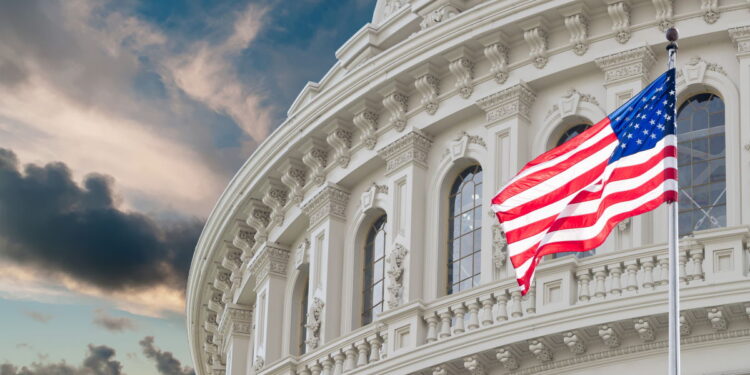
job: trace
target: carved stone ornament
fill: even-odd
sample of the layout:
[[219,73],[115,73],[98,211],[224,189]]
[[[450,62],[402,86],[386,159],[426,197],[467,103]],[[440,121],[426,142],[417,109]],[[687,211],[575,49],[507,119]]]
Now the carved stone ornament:
[[655,56],[651,48],[647,46],[643,46],[595,59],[596,64],[605,72],[605,86],[633,78],[639,78],[645,82],[647,80],[649,70],[655,61]]
[[547,52],[547,32],[542,20],[540,18],[521,25],[521,27],[524,31],[523,37],[529,48],[529,56],[533,65],[540,70],[545,67],[548,61]]
[[322,185],[325,181],[325,169],[328,163],[328,152],[323,142],[312,137],[303,148],[303,156],[302,161],[310,170],[310,180],[315,185]]
[[455,16],[462,11],[454,6],[450,5],[445,5],[425,15],[420,23],[420,28],[423,30],[430,27],[434,25],[442,22]]
[[624,44],[628,42],[631,36],[630,25],[630,10],[628,4],[624,1],[613,1],[608,4],[607,10],[612,22],[612,30],[615,34],[615,38],[619,43]]
[[750,26],[741,26],[743,27],[732,28],[728,30],[729,34],[737,49],[738,55],[750,53]]
[[231,304],[227,304],[222,314],[218,328],[222,338],[227,338],[230,334],[250,335],[251,331],[253,311],[252,307]]
[[410,163],[415,163],[427,169],[427,158],[432,142],[430,138],[419,130],[413,130],[390,144],[379,150],[378,153],[386,162],[386,175],[390,174],[402,167]]
[[567,90],[566,94],[558,100],[558,104],[554,105],[547,114],[548,117],[557,112],[559,117],[563,118],[574,115],[578,113],[579,105],[581,103],[589,103],[601,108],[601,107],[597,99],[592,95],[582,93],[572,88]]
[[383,11],[383,19],[387,18],[398,11],[398,10],[407,5],[410,4],[410,0],[385,0],[385,5]]
[[242,264],[241,254],[242,256],[242,249],[237,249],[229,248],[224,256],[221,261],[221,266],[231,271],[233,279],[239,272]]
[[701,0],[701,9],[703,12],[703,18],[706,23],[711,24],[715,23],[718,20],[720,16],[718,4],[718,0]]
[[432,368],[432,375],[448,375],[448,372],[445,366],[446,365],[439,365]]
[[509,48],[504,43],[494,43],[485,47],[483,51],[485,56],[490,61],[491,65],[490,70],[497,84],[502,84],[506,82],[509,75],[508,63],[509,61]]
[[620,232],[625,232],[631,224],[632,220],[633,219],[629,217],[621,221],[617,224],[617,227]]
[[570,349],[571,353],[578,355],[585,353],[586,349],[584,342],[573,332],[567,332],[563,334],[563,343]]
[[360,141],[366,149],[371,150],[375,147],[377,140],[378,119],[379,119],[378,113],[374,109],[374,105],[369,103],[370,102],[366,101],[361,103],[354,109],[356,114],[354,116],[352,121],[356,127],[360,132]]
[[607,325],[603,325],[599,327],[598,333],[601,338],[606,346],[610,348],[614,348],[619,347],[620,343],[620,339],[617,333],[611,326]]
[[505,369],[510,370],[515,370],[519,368],[520,364],[517,358],[511,351],[509,348],[500,348],[496,350],[496,357],[498,361],[502,364]]
[[388,187],[385,185],[379,185],[373,182],[371,186],[367,190],[361,194],[360,198],[360,202],[363,212],[373,207],[376,199],[377,194],[388,194]]
[[705,78],[705,73],[708,71],[720,74],[726,76],[727,74],[723,67],[715,63],[708,62],[700,57],[696,56],[691,58],[687,64],[682,67],[682,69],[678,71],[678,79],[684,79],[684,83],[689,85],[703,83]]
[[655,331],[652,326],[650,322],[644,319],[634,319],[634,328],[642,340],[648,342],[655,340]]
[[404,261],[409,251],[401,244],[396,244],[394,248],[386,259],[388,266],[387,272],[389,284],[388,288],[389,294],[388,306],[392,309],[397,307],[402,303],[403,285]]
[[656,11],[656,19],[658,26],[661,31],[665,31],[674,25],[672,18],[673,16],[673,0],[651,0],[654,6]]
[[349,199],[349,193],[341,188],[333,184],[328,184],[307,203],[303,206],[303,210],[309,218],[311,229],[321,221],[330,216],[344,220],[346,207]]
[[344,123],[340,119],[335,119],[328,127],[328,135],[326,139],[328,143],[334,150],[333,161],[342,168],[347,168],[351,158],[350,149],[352,145],[352,133]]
[[476,355],[475,355],[464,358],[464,367],[468,370],[471,375],[482,375],[486,374],[484,366],[479,360],[479,357]]
[[405,129],[407,120],[406,116],[408,109],[408,98],[405,86],[399,82],[393,82],[381,91],[383,98],[382,103],[387,111],[387,125],[392,126],[397,132],[401,132]]
[[681,336],[687,336],[691,334],[692,328],[689,321],[687,319],[684,314],[680,314],[680,325],[679,327]]
[[280,277],[286,277],[286,269],[290,255],[288,250],[272,245],[267,243],[260,251],[258,256],[254,257],[250,266],[250,272],[256,279],[256,284],[260,284],[264,280],[270,275],[274,275]]
[[256,373],[260,371],[264,368],[265,363],[264,362],[264,358],[260,356],[256,356],[253,363],[253,369],[254,369]]
[[320,340],[320,330],[322,323],[322,319],[324,303],[321,299],[314,297],[307,313],[307,319],[305,325],[307,329],[307,338],[305,342],[309,351],[318,347]]
[[576,6],[563,11],[564,21],[565,26],[570,35],[570,44],[575,54],[581,56],[587,52],[588,46],[589,20],[584,6]]
[[486,112],[487,122],[493,122],[506,119],[516,115],[520,115],[528,119],[531,107],[535,100],[535,93],[523,82],[496,93],[485,97],[477,101],[477,105]]
[[716,307],[712,307],[707,309],[707,317],[713,329],[718,330],[726,330],[728,326],[727,318],[725,318],[722,310]]
[[288,191],[279,179],[272,178],[268,178],[266,190],[262,200],[264,204],[271,208],[270,216],[271,220],[269,224],[272,226],[277,226],[282,224],[284,219],[284,209],[287,203],[288,197]]
[[283,172],[281,178],[281,180],[289,190],[290,201],[295,204],[301,204],[304,198],[303,189],[307,182],[307,170],[300,160],[296,159],[287,159],[283,168]]
[[529,340],[529,350],[539,361],[544,362],[550,362],[553,358],[551,350],[543,343],[541,341],[534,339],[536,340]]
[[309,263],[309,251],[311,244],[309,239],[305,238],[298,245],[295,251],[295,264],[294,262],[295,269],[300,269],[304,265]]
[[493,263],[497,271],[502,270],[506,263],[507,255],[507,241],[504,232],[499,224],[495,224],[492,226],[493,240]]
[[268,233],[267,229],[271,221],[271,210],[259,200],[255,199],[249,199],[250,213],[246,220],[247,225],[255,230],[254,238],[255,244],[254,246],[260,243],[264,243],[267,239]]

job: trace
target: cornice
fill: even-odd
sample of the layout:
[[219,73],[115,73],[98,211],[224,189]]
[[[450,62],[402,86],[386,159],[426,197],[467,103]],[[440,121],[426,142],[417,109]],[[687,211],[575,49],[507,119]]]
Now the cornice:
[[746,26],[731,28],[728,31],[729,35],[736,47],[738,56],[745,56],[750,54],[750,25]]
[[529,86],[522,81],[517,84],[503,90],[480,99],[475,104],[486,113],[487,122],[493,122],[503,120],[513,116],[520,115],[529,120],[529,112],[536,98],[536,96]]

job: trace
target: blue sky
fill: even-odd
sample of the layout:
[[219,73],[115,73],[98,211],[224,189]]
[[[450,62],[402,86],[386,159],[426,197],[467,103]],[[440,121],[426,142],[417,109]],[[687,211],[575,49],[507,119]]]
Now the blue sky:
[[[335,62],[334,51],[371,18],[375,0],[221,1],[72,0],[40,1],[0,1],[0,271],[0,370],[12,374],[25,365],[35,374],[54,368],[83,373],[98,365],[129,374],[188,374],[190,365],[184,322],[184,284],[193,248],[208,213],[231,176],[263,140],[284,120],[286,110],[307,81],[318,81]],[[158,371],[157,363],[171,363]]]

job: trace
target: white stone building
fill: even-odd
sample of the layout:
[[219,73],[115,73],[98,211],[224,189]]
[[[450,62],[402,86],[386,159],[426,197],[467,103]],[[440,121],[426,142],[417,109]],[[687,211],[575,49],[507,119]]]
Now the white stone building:
[[522,299],[506,257],[502,233],[488,206],[491,196],[529,160],[603,118],[666,69],[664,29],[675,24],[681,31],[678,71],[681,208],[680,280],[682,291],[683,374],[750,374],[750,0],[378,0],[373,19],[336,52],[338,61],[318,83],[308,83],[288,111],[288,119],[263,143],[232,180],[208,220],[192,262],[187,295],[187,319],[191,349],[197,374],[327,374],[655,374],[666,372],[667,285],[666,208],[620,223],[603,246],[590,253],[544,259],[536,274],[536,284]]

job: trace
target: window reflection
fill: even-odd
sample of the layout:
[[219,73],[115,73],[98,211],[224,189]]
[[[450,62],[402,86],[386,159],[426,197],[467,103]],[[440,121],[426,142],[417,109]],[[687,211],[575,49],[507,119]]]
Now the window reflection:
[[384,293],[385,258],[386,234],[385,227],[387,216],[383,215],[375,221],[369,230],[366,241],[365,246],[363,277],[363,306],[361,320],[363,326],[370,323],[383,311]]
[[447,293],[451,294],[477,286],[480,282],[481,264],[481,225],[482,205],[481,201],[482,193],[482,169],[478,165],[467,168],[459,174],[452,187],[449,199],[450,209],[449,237],[448,272]]

